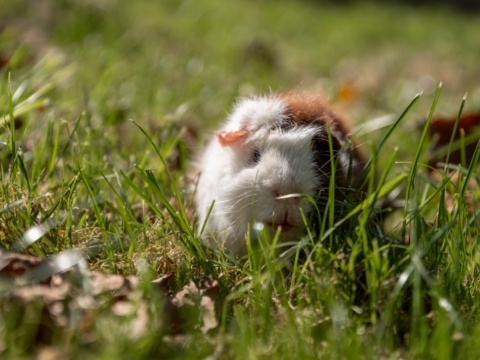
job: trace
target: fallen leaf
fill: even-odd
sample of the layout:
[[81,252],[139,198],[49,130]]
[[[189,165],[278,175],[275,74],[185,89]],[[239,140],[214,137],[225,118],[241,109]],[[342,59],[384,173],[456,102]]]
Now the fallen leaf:
[[[429,161],[429,165],[433,167],[438,167],[438,163],[444,163],[446,160],[446,156],[456,122],[456,118],[433,118],[430,124],[429,131],[431,137],[434,141],[434,145],[430,150]],[[472,113],[467,115],[462,116],[459,120],[458,126],[454,137],[454,141],[460,140],[462,131],[464,131],[465,136],[473,136],[465,147],[466,166],[470,165],[477,142],[480,140],[480,113]],[[457,146],[456,148],[452,148],[448,161],[448,163],[457,165],[461,163],[461,149]],[[478,132],[478,136],[474,135]]]
[[[129,337],[133,340],[140,339],[145,333],[151,321],[159,322],[151,318],[146,300],[142,298],[142,287],[138,276],[126,276],[87,271],[85,261],[76,251],[68,250],[47,259],[0,250],[0,273],[6,281],[5,291],[2,295],[2,300],[11,308],[22,313],[21,309],[29,307],[41,313],[40,324],[34,341],[34,345],[50,345],[56,329],[79,329],[79,336],[87,343],[95,340],[95,321],[96,309],[99,304],[111,304],[110,309],[113,315],[125,318]],[[175,273],[170,272],[152,282],[153,288],[158,290],[166,299],[160,305],[163,309],[164,316],[160,324],[168,328],[173,333],[180,333],[188,329],[206,333],[219,326],[218,313],[219,282],[210,277],[190,280],[188,284],[176,292],[172,292]],[[18,318],[20,324],[26,319]]]
[[22,275],[28,270],[40,264],[43,260],[43,259],[26,255],[14,253],[0,248],[0,274],[5,275],[10,278],[14,278]]
[[110,291],[117,291],[121,289],[125,284],[125,277],[120,275],[112,275],[104,274],[96,272],[92,272],[91,275],[92,295],[98,295],[105,292]]
[[341,84],[338,93],[338,100],[342,102],[348,103],[352,103],[359,98],[360,94],[359,95],[360,91],[357,85],[352,80],[348,80]]
[[8,56],[0,55],[0,69],[6,68],[6,67],[8,64],[10,60],[10,57]]
[[166,295],[170,289],[172,288],[172,280],[174,279],[175,273],[171,272],[159,278],[152,281],[152,283],[159,287]]
[[47,285],[40,285],[26,286],[18,288],[15,288],[12,293],[18,299],[25,303],[31,302],[37,299],[41,299],[43,302],[48,304],[57,301],[64,300],[68,295],[70,290],[70,286],[66,283],[64,286],[53,288]]
[[201,317],[203,324],[201,331],[206,334],[208,331],[213,329],[217,327],[219,323],[216,316],[215,311],[215,299],[208,296],[203,296],[201,300],[200,309],[201,307]]
[[191,328],[200,329],[204,334],[217,327],[219,323],[217,318],[216,305],[219,293],[219,286],[218,281],[209,278],[205,278],[200,281],[198,285],[192,280],[178,292],[168,297],[166,302],[165,309],[166,320],[172,332],[179,332],[187,328]]

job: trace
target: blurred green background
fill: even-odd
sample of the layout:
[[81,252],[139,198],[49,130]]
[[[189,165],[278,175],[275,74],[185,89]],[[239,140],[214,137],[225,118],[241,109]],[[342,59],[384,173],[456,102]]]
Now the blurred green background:
[[[62,54],[61,64],[74,65],[74,75],[62,82],[55,95],[58,100],[57,110],[70,117],[87,108],[97,115],[97,122],[115,125],[129,118],[160,124],[173,116],[198,128],[211,128],[224,118],[234,100],[239,96],[297,89],[322,93],[357,124],[381,115],[400,112],[415,94],[423,90],[426,98],[416,110],[420,119],[432,103],[430,97],[441,80],[444,86],[438,112],[452,117],[456,113],[462,97],[468,91],[467,110],[475,110],[480,100],[480,66],[480,22],[478,16],[445,5],[411,6],[394,3],[355,1],[339,4],[317,1],[237,1],[203,0],[124,1],[118,0],[84,1],[70,0],[37,2],[18,0],[4,0],[0,13],[3,31],[0,38],[0,53],[8,58],[19,43],[23,42],[36,59],[46,52],[56,51]],[[32,67],[33,63],[11,65],[13,82],[18,81],[22,67]]]

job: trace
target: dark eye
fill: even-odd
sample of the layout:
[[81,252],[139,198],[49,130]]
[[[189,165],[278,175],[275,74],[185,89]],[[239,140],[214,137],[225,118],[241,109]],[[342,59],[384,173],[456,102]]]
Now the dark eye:
[[259,151],[258,150],[254,150],[253,157],[253,161],[256,163],[258,163],[260,159],[261,156]]

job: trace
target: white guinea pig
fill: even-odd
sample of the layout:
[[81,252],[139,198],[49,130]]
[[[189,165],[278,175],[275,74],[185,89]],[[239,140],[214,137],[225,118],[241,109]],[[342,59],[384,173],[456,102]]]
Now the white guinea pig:
[[349,130],[347,124],[335,115],[318,96],[300,93],[289,93],[240,100],[224,125],[207,146],[199,164],[200,175],[195,199],[197,207],[198,226],[200,230],[206,220],[211,203],[216,200],[208,219],[202,237],[205,244],[214,247],[221,244],[230,255],[240,257],[247,253],[246,237],[249,223],[262,222],[270,229],[272,236],[279,227],[282,241],[297,241],[307,232],[300,210],[307,216],[313,209],[312,203],[297,194],[308,195],[317,200],[318,208],[324,209],[328,197],[331,169],[331,160],[327,129],[330,131],[332,148],[337,162],[335,175],[336,193],[336,203],[341,204],[341,190],[347,187],[347,178],[355,179],[361,172],[364,162],[359,150],[348,140]]

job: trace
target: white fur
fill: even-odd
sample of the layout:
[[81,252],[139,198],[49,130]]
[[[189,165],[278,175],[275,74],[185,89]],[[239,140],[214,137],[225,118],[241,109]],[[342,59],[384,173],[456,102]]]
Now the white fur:
[[237,103],[224,128],[224,130],[236,130],[243,127],[247,127],[255,129],[286,119],[287,104],[282,100],[272,96],[273,97],[257,97],[244,99]]
[[[205,244],[216,247],[216,242],[223,246],[232,256],[243,256],[247,251],[245,238],[249,224],[260,222],[272,224],[282,223],[286,220],[294,226],[281,237],[283,241],[297,240],[306,232],[299,208],[306,214],[311,210],[311,205],[306,199],[275,199],[274,192],[284,195],[299,193],[315,197],[315,191],[321,186],[328,186],[328,182],[322,185],[316,175],[314,157],[310,147],[312,138],[320,131],[324,130],[317,125],[303,126],[285,131],[274,125],[283,121],[287,115],[285,102],[275,97],[262,97],[243,100],[238,103],[222,130],[233,131],[241,129],[248,129],[250,135],[242,146],[222,146],[216,139],[212,139],[206,149],[199,166],[201,173],[196,196],[197,213],[200,229],[205,221],[213,199],[215,203],[202,237]],[[260,151],[261,157],[258,163],[253,162],[252,155],[255,149]]]

